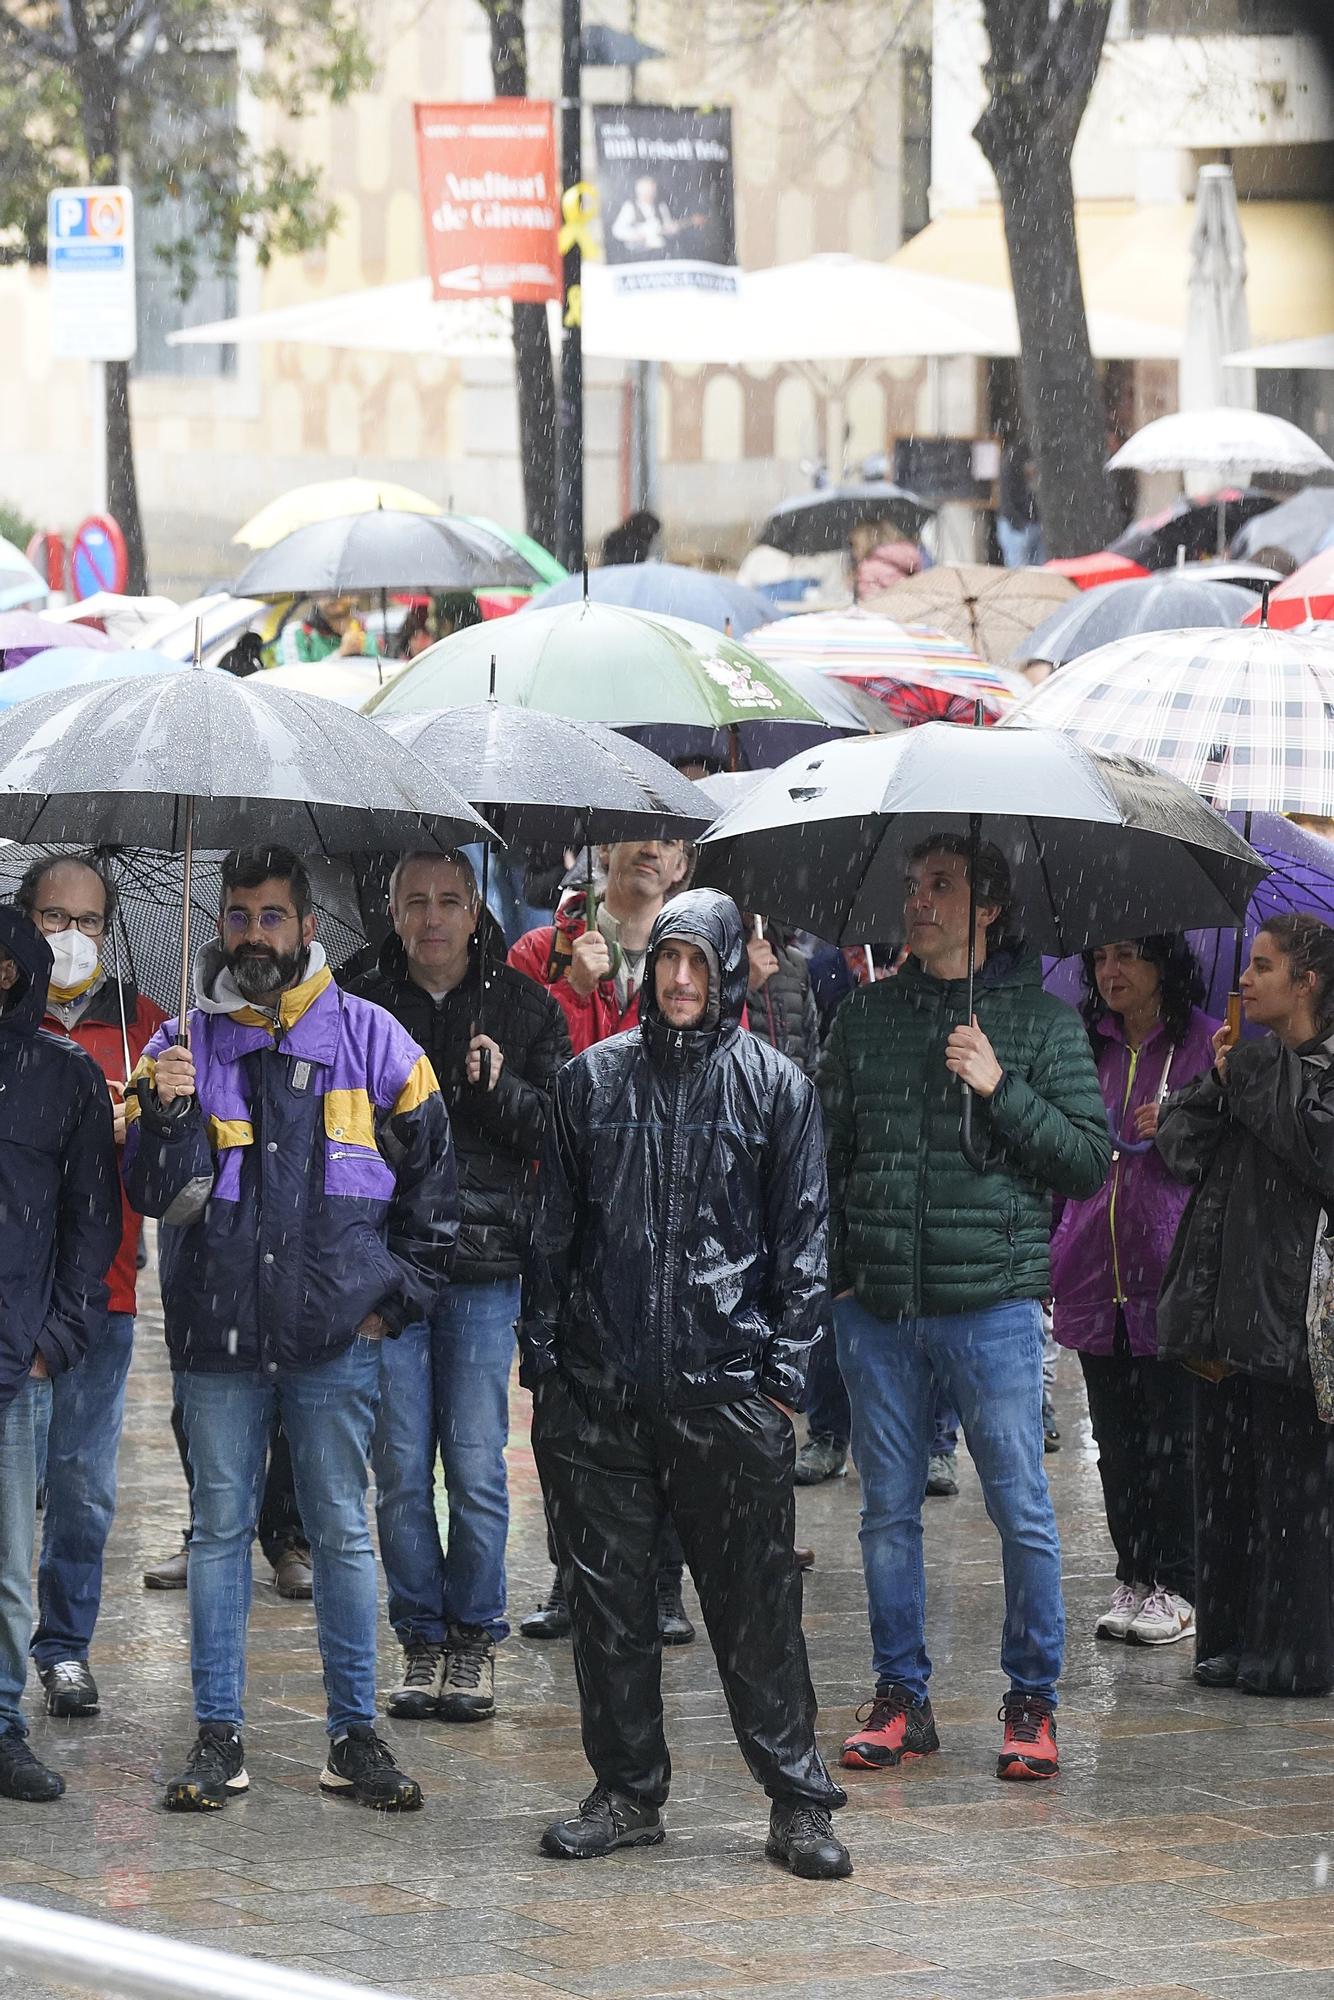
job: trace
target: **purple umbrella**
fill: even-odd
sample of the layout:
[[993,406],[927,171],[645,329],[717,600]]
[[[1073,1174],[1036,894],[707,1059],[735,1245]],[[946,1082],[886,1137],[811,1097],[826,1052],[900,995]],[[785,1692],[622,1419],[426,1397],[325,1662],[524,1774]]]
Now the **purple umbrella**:
[[0,614],[0,672],[20,666],[37,653],[58,648],[86,648],[92,650],[113,650],[115,642],[105,633],[85,624],[52,620],[27,611],[17,610]]
[[[1275,915],[1304,911],[1334,925],[1334,842],[1305,830],[1280,814],[1253,813],[1247,838],[1273,872],[1259,886],[1249,902],[1243,940],[1243,967],[1256,933]],[[1189,941],[1200,961],[1206,985],[1204,1011],[1220,1020],[1225,1017],[1236,964],[1237,932],[1230,930],[1188,932]],[[1046,961],[1045,987],[1076,1006],[1084,997],[1081,962],[1078,957]],[[1242,830],[1242,814],[1226,815],[1238,832]]]

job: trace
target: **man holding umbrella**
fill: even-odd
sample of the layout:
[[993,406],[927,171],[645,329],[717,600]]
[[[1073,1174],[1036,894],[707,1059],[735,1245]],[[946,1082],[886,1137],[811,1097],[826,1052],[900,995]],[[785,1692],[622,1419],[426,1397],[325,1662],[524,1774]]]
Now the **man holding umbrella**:
[[194,1477],[195,1516],[189,1567],[192,1675],[199,1732],[183,1773],[166,1788],[169,1810],[215,1810],[248,1785],[240,1733],[251,1552],[273,1411],[279,1411],[290,1443],[298,1500],[311,1545],[330,1742],[321,1789],[383,1810],[419,1807],[421,1788],[400,1771],[375,1730],[376,1573],[365,1510],[366,1469],[379,1384],[381,1341],[426,1316],[446,1275],[457,1227],[455,1172],[446,1111],[427,1057],[384,1011],[338,991],[316,938],[309,876],[296,854],[279,847],[229,854],[222,868],[221,941],[199,953],[186,1047],[171,1021],[154,1037],[136,1074],[124,1173],[132,1203],[162,1221],[161,1267],[167,1335]]

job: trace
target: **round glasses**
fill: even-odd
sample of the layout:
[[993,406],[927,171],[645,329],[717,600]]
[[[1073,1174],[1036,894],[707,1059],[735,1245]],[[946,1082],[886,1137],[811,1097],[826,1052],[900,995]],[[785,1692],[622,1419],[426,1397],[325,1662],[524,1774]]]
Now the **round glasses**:
[[278,933],[285,926],[294,920],[295,914],[272,909],[264,909],[254,917],[248,912],[233,908],[224,914],[223,923],[225,930],[238,937],[250,929],[252,922],[257,922],[261,931],[270,934]]
[[40,929],[49,934],[57,934],[65,932],[73,926],[87,937],[102,937],[106,928],[105,917],[99,914],[85,913],[76,916],[58,907],[48,907],[35,912]]

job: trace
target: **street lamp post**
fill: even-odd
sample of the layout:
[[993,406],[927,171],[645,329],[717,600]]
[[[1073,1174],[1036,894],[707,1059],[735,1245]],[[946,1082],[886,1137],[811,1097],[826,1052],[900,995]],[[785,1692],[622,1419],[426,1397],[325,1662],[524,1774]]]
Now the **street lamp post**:
[[[584,559],[584,402],[582,338],[579,310],[582,255],[577,231],[573,231],[563,258],[563,321],[557,449],[557,492],[558,558],[570,571],[578,570]],[[578,188],[582,180],[581,0],[561,0],[561,176],[565,191]]]

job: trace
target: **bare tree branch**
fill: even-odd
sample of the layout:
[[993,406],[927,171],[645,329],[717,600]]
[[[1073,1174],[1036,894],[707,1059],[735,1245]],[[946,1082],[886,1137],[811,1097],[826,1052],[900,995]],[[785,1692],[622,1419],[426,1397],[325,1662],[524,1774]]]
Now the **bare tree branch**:
[[66,63],[74,52],[72,46],[66,47],[54,38],[31,28],[16,18],[7,8],[0,6],[0,37],[17,47],[33,61]]

